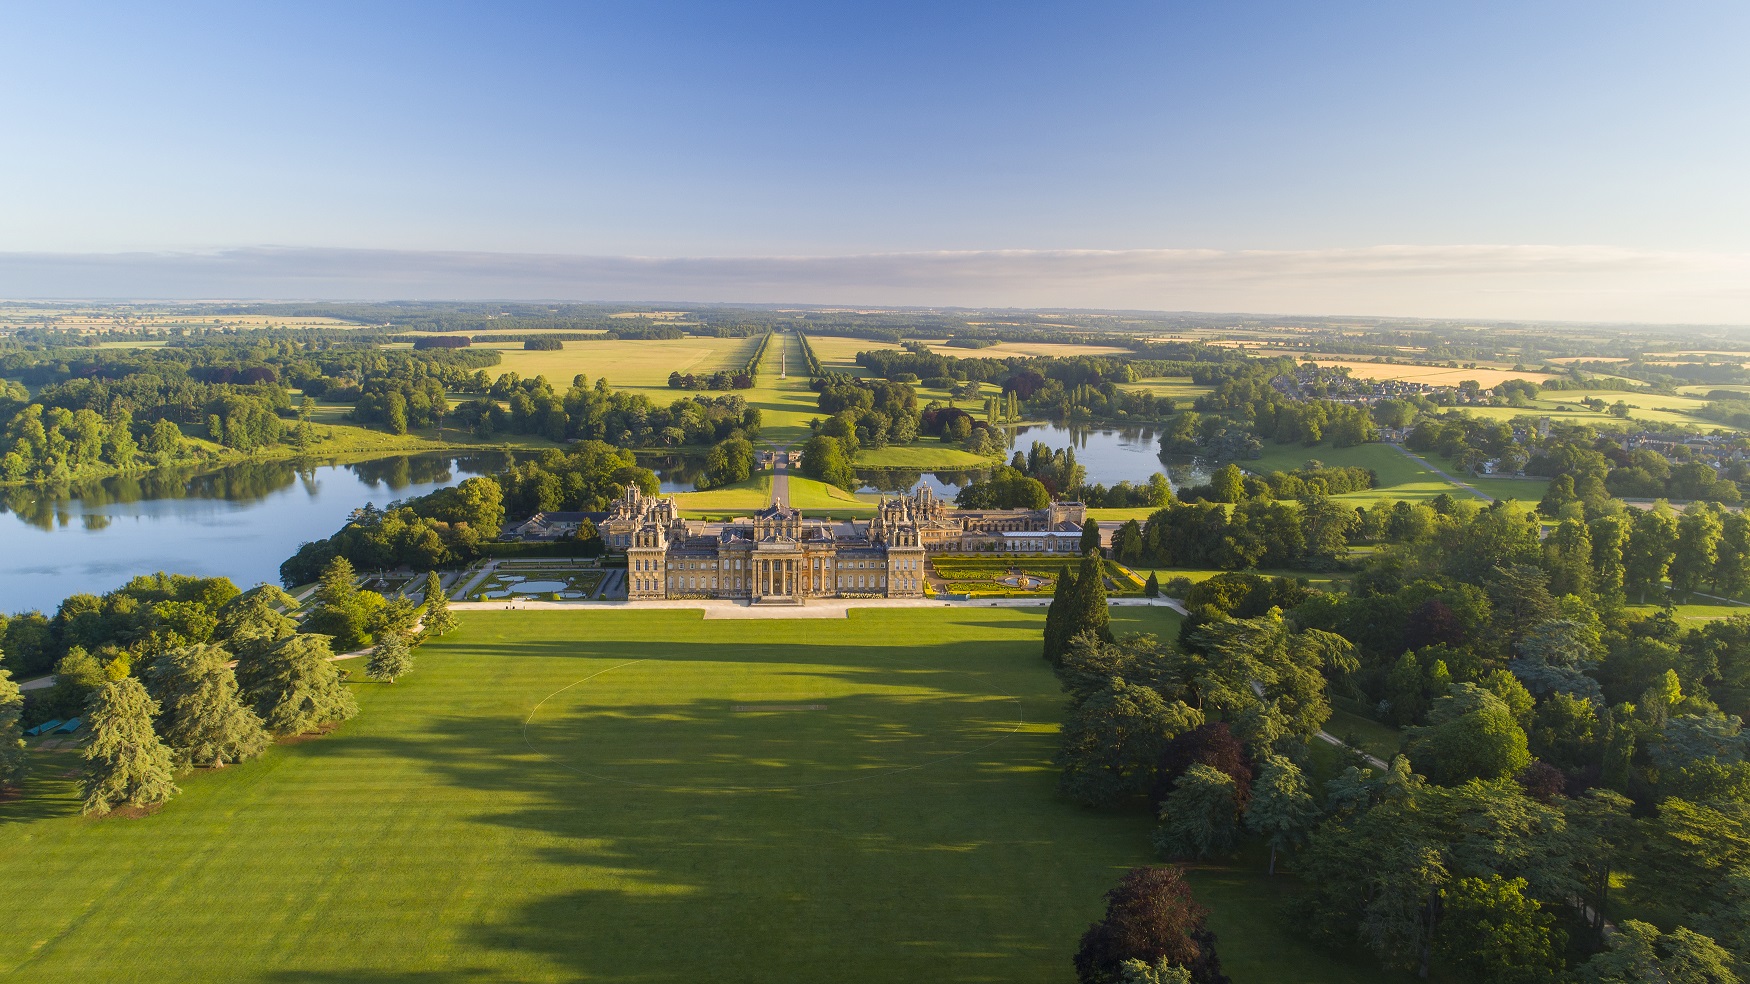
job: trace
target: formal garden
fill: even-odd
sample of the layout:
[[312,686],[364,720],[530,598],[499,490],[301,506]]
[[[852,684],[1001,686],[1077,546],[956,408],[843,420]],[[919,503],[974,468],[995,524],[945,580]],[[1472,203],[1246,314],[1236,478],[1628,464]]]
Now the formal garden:
[[[1030,597],[1049,598],[1055,589],[1056,580],[1065,566],[1074,570],[1080,559],[1067,555],[1039,555],[1008,557],[996,557],[985,555],[933,555],[929,561],[931,570],[950,594],[968,596],[973,598]],[[1145,581],[1119,563],[1108,560],[1104,562],[1108,591],[1113,596],[1140,595]]]
[[522,600],[571,601],[586,600],[595,596],[604,579],[604,572],[592,564],[586,567],[580,562],[555,562],[548,564],[500,564],[484,577],[468,587],[464,601]]

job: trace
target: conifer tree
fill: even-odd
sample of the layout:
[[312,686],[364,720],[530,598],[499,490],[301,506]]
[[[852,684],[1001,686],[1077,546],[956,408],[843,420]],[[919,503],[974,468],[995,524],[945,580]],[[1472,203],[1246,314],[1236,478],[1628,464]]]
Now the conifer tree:
[[441,579],[435,570],[427,574],[424,587],[424,604],[423,629],[426,634],[436,637],[446,634],[455,628],[456,622],[454,615],[448,608],[448,599],[442,587]]
[[1083,525],[1079,542],[1079,552],[1085,555],[1091,551],[1097,553],[1101,551],[1100,532],[1098,523],[1090,517]]
[[1072,610],[1072,616],[1065,642],[1084,632],[1094,632],[1102,641],[1110,642],[1115,640],[1110,628],[1110,616],[1105,585],[1104,562],[1097,552],[1084,553],[1075,584],[1076,592]]
[[1146,598],[1160,598],[1161,592],[1157,574],[1151,571],[1145,583],[1143,591]]
[[411,671],[413,665],[412,654],[405,637],[398,633],[392,633],[385,636],[374,648],[367,660],[366,673],[370,678],[393,684],[397,678]]
[[290,736],[306,733],[324,724],[348,719],[357,714],[357,704],[352,694],[341,685],[328,638],[319,635],[299,634],[286,639],[260,655],[240,665],[239,677],[245,696],[271,735]]
[[1302,770],[1286,757],[1272,754],[1266,756],[1258,779],[1252,786],[1252,796],[1245,812],[1245,825],[1254,832],[1266,837],[1270,847],[1269,874],[1273,875],[1278,849],[1302,843],[1320,816],[1318,808],[1309,790]]
[[20,724],[20,718],[24,702],[21,688],[13,681],[9,670],[0,666],[0,786],[15,785],[26,776],[28,765]]
[[171,651],[155,661],[150,670],[153,689],[160,702],[159,733],[181,767],[206,764],[216,768],[260,754],[271,743],[260,718],[242,702],[236,676],[228,665],[231,655],[220,646],[198,645]]
[[332,636],[343,652],[368,644],[370,639],[365,627],[366,617],[360,590],[356,585],[354,568],[346,558],[337,556],[325,567],[314,595],[316,606],[305,627],[306,631]]
[[285,613],[298,607],[296,600],[279,588],[269,585],[261,585],[228,602],[219,614],[218,625],[214,635],[242,663],[263,652],[297,632],[297,622]]
[[1060,665],[1072,634],[1069,630],[1072,621],[1071,612],[1076,589],[1076,582],[1067,565],[1062,565],[1054,587],[1053,597],[1047,612],[1044,637],[1044,658],[1054,666]]
[[107,684],[95,694],[87,712],[92,736],[83,754],[88,763],[84,784],[83,813],[106,814],[117,805],[144,806],[165,802],[178,791],[173,782],[173,764],[170,751],[160,741],[151,724],[159,709],[137,677],[124,677]]

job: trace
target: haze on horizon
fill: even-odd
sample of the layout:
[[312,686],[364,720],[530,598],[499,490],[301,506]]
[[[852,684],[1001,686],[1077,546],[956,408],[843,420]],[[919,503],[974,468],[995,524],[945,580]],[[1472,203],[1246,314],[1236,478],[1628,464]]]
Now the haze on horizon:
[[458,7],[369,5],[5,8],[0,27],[13,42],[0,96],[10,150],[0,157],[0,295],[15,297],[524,298],[1071,307],[1750,324],[1750,187],[1741,178],[1750,148],[1750,65],[1740,55],[1750,7],[1712,2],[1652,6],[1626,3],[1096,5],[912,4],[850,9],[807,4]]

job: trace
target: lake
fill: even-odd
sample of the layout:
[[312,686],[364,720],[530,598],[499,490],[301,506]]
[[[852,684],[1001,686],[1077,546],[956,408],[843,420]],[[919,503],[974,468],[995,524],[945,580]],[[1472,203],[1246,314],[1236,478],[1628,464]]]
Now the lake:
[[77,593],[102,594],[136,575],[158,571],[228,577],[245,589],[259,582],[278,583],[278,566],[304,542],[325,537],[341,528],[356,508],[419,496],[474,476],[494,474],[506,467],[510,457],[498,451],[409,455],[345,464],[317,460],[246,463],[203,472],[173,469],[74,485],[65,489],[11,488],[0,494],[0,611],[53,610],[65,596]]
[[[1142,485],[1156,472],[1165,472],[1173,489],[1207,483],[1210,474],[1200,462],[1164,462],[1160,455],[1158,429],[1149,426],[1129,427],[1075,425],[1053,423],[1020,425],[1010,429],[1010,458],[1016,450],[1025,453],[1036,441],[1056,450],[1073,448],[1077,460],[1086,470],[1088,483],[1109,486],[1125,480]],[[857,475],[866,483],[858,491],[895,493],[926,485],[939,495],[951,499],[964,485],[987,478],[988,471],[941,471],[925,473],[878,469],[859,469]]]

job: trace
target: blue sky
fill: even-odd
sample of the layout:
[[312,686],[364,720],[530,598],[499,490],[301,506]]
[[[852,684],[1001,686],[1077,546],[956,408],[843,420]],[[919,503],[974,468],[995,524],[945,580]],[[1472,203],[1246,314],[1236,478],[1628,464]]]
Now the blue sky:
[[[0,253],[228,250],[253,247],[626,257],[827,257],[947,251],[1212,250],[1343,257],[1383,247],[1523,246],[1605,248],[1653,257],[1647,269],[1750,254],[1750,58],[1750,7],[1740,3],[1183,3],[1029,4],[325,4],[7,7],[0,11],[7,56],[0,75]],[[0,261],[0,289],[15,293],[33,285]],[[1730,321],[1742,294],[1700,306]],[[878,283],[849,301],[881,302]],[[971,304],[1002,299],[990,289],[964,298]]]

